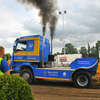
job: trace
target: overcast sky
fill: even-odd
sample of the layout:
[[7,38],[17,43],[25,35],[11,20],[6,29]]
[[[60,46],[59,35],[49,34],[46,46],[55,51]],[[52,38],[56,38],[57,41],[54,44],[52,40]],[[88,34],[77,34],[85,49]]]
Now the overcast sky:
[[[65,31],[64,29],[65,35],[65,43],[71,43],[79,50],[81,46],[86,46],[87,48],[87,43],[90,43],[90,47],[95,46],[96,41],[100,39],[100,0],[57,0],[58,2],[57,4],[59,9],[57,11],[58,15],[58,20],[56,31],[56,34],[54,38],[53,47],[53,53],[57,52],[61,52],[62,48],[64,45],[64,43],[58,40],[61,38],[63,38],[63,24],[62,16],[61,14],[60,16],[58,12],[61,11],[62,12],[66,10],[67,12],[64,16],[64,21]],[[27,6],[22,5],[18,2],[15,1],[17,0],[0,0],[0,45],[5,47],[7,53],[12,53],[13,44],[15,39],[22,36],[31,35],[42,35],[42,27],[40,23],[41,21],[39,17],[38,16],[38,10],[35,9],[35,8],[25,5]],[[50,41],[50,36],[49,29],[47,29],[46,34],[46,39],[47,37]]]

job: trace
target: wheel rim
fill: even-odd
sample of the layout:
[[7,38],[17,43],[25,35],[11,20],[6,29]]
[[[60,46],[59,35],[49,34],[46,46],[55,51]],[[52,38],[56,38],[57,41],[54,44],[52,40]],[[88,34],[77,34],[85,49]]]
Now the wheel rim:
[[78,75],[77,82],[80,86],[86,86],[88,83],[88,78],[84,75],[80,75],[79,77]]
[[22,75],[23,79],[27,81],[29,78],[30,77],[28,73],[25,73]]

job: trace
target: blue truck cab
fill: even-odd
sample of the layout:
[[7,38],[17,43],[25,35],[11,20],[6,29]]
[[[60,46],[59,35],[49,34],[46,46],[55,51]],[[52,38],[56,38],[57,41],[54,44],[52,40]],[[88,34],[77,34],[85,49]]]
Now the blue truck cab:
[[89,87],[91,85],[92,81],[92,75],[93,77],[96,73],[97,69],[97,62],[98,62],[96,58],[78,58],[74,61],[72,62],[70,66],[66,67],[52,67],[52,65],[50,69],[47,65],[47,64],[50,60],[50,47],[49,40],[45,38],[44,51],[44,62],[45,66],[43,69],[42,64],[42,59],[43,41],[43,37],[39,35],[33,35],[31,36],[27,36],[21,37],[16,39],[13,47],[13,51],[11,59],[11,64],[13,71],[13,73],[19,73],[21,77],[23,77],[29,84],[33,82],[36,79],[42,79],[57,80],[68,81],[72,81],[75,86],[80,88]]

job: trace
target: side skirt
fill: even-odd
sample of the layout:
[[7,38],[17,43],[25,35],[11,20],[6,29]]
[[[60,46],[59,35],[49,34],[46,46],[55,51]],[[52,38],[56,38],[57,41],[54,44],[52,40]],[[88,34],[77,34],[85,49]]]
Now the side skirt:
[[70,79],[59,78],[55,78],[45,77],[37,77],[37,76],[34,78],[39,79],[44,79],[55,80],[59,80],[66,81],[70,81]]

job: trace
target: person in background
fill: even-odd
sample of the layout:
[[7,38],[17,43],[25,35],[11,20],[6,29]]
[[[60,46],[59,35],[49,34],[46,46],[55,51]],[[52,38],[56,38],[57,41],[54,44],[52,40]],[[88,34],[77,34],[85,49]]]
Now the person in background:
[[10,74],[9,69],[10,69],[8,64],[6,60],[3,59],[5,52],[5,51],[4,47],[0,46],[0,75],[3,75],[5,73],[6,74]]

